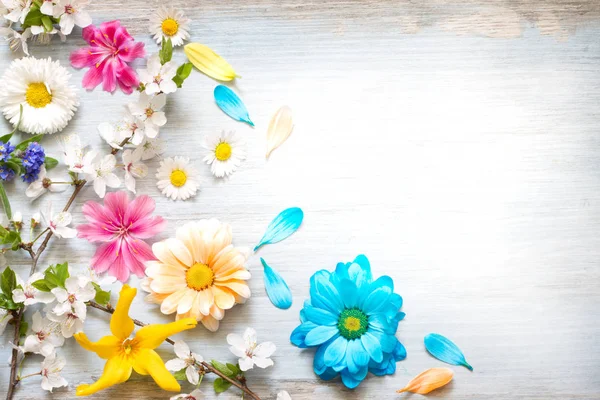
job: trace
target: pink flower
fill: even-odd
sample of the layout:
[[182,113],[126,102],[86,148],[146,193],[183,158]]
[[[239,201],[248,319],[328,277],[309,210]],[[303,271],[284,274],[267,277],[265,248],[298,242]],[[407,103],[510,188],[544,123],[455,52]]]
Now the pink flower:
[[76,68],[89,67],[82,82],[84,88],[92,90],[102,82],[104,91],[114,92],[118,84],[122,91],[129,94],[140,84],[134,69],[129,66],[135,59],[145,57],[144,43],[135,41],[125,28],[121,26],[119,21],[109,21],[101,24],[99,28],[92,25],[85,27],[82,32],[83,39],[91,46],[74,51],[71,55],[70,59],[72,66]]
[[83,212],[89,224],[78,225],[79,238],[84,238],[92,242],[104,242],[97,250],[91,262],[91,267],[98,273],[108,272],[124,283],[128,280],[130,273],[134,273],[138,276],[144,276],[144,262],[155,259],[150,246],[143,239],[151,238],[164,228],[166,221],[160,216],[149,216],[155,210],[155,201],[148,196],[142,195],[130,202],[125,191],[107,193],[104,202],[104,206],[91,200],[84,204]]

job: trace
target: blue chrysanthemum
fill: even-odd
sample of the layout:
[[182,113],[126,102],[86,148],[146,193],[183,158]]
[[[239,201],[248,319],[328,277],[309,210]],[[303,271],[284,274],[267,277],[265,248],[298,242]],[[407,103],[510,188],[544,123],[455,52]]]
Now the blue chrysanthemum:
[[9,158],[11,154],[15,149],[15,146],[12,146],[10,142],[4,143],[5,142],[0,142],[0,160],[3,161],[7,161]]
[[41,168],[44,164],[45,158],[45,152],[43,148],[36,142],[31,142],[21,156],[22,160],[22,164],[25,170],[25,171],[21,176],[24,182],[30,183],[34,181],[38,178]]
[[317,347],[314,359],[314,371],[321,379],[330,380],[340,374],[345,386],[352,389],[357,387],[369,372],[379,376],[393,374],[396,369],[396,362],[406,358],[406,350],[395,336],[399,322],[406,315],[398,310],[402,307],[402,297],[394,292],[393,280],[388,276],[383,276],[373,281],[368,258],[360,254],[352,263],[339,263],[333,272],[323,270],[316,272],[310,279],[310,300],[306,301],[300,313],[301,324],[291,334],[291,342],[300,348]]

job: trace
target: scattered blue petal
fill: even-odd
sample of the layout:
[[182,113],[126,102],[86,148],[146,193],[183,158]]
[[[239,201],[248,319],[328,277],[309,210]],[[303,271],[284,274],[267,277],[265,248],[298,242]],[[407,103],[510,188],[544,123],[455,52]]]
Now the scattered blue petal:
[[235,120],[247,123],[251,126],[255,126],[251,120],[245,105],[235,92],[226,86],[222,85],[218,85],[214,90],[214,97],[217,105],[223,112]]
[[264,259],[260,259],[264,269],[264,282],[267,295],[274,306],[281,309],[287,309],[291,307],[292,303],[292,294],[288,286],[282,277],[266,263]]
[[467,362],[463,353],[454,343],[440,334],[432,333],[424,337],[424,343],[427,350],[434,357],[442,361],[452,365],[462,365],[472,371],[473,369],[471,365]]
[[269,225],[259,244],[253,249],[256,251],[265,244],[270,244],[279,242],[290,236],[292,234],[299,228],[303,220],[303,210],[297,207],[289,208],[280,213]]

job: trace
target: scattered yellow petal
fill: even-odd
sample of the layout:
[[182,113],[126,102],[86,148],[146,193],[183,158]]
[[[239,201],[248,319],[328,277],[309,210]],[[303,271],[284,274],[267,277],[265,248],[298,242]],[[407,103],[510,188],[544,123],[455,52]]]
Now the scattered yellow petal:
[[453,379],[453,371],[448,368],[431,368],[414,377],[403,389],[397,391],[397,393],[408,392],[422,394],[426,394],[447,384]]
[[207,46],[197,43],[188,43],[184,48],[184,52],[191,63],[199,70],[205,74],[219,81],[230,81],[239,76],[235,72],[232,66],[220,56]]
[[275,113],[270,122],[267,132],[267,150],[266,157],[268,158],[272,151],[281,145],[288,138],[291,133],[293,128],[292,111],[288,106],[283,106]]

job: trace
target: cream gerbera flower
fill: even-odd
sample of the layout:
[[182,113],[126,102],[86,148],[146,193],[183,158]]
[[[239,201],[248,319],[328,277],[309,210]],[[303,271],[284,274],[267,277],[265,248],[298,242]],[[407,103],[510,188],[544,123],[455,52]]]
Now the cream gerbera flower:
[[154,39],[160,44],[165,40],[170,38],[173,46],[181,46],[185,40],[189,39],[189,24],[190,20],[186,17],[182,11],[170,7],[168,8],[163,6],[156,11],[150,18],[150,33],[154,35]]
[[210,152],[202,160],[211,166],[211,171],[215,177],[223,177],[231,174],[240,166],[242,161],[246,158],[245,143],[234,131],[227,133],[223,131],[219,134],[204,137],[203,147]]
[[187,223],[176,230],[176,237],[154,244],[152,250],[157,260],[146,262],[146,276],[142,284],[142,289],[150,293],[146,298],[147,301],[161,305],[160,309],[163,314],[177,313],[176,319],[191,317],[203,323],[206,328],[213,332],[217,330],[226,310],[230,309],[237,303],[244,303],[250,296],[250,290],[246,281],[250,278],[250,273],[245,267],[248,253],[246,249],[237,248],[232,245],[232,234],[230,226],[215,219]]
[[78,104],[75,87],[69,85],[70,73],[56,61],[49,59],[37,59],[33,57],[28,57],[13,61],[0,81],[0,107],[5,117],[14,125],[19,124],[20,106],[23,106],[23,113],[20,126],[20,130],[33,134],[51,134],[61,130],[68,124],[77,108]]
[[199,186],[197,179],[197,172],[190,164],[189,159],[184,157],[177,157],[173,158],[165,158],[160,164],[156,176],[158,180],[157,185],[163,194],[173,200],[185,200],[195,195]]

